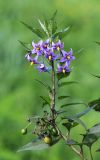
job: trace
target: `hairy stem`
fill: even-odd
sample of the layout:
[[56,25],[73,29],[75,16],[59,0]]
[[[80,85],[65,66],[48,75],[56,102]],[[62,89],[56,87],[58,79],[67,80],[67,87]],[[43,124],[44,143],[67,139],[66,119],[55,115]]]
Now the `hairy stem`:
[[54,62],[53,61],[51,62],[52,66],[52,92],[51,105],[52,118],[54,121],[55,108],[55,97],[56,93],[55,84],[55,73]]

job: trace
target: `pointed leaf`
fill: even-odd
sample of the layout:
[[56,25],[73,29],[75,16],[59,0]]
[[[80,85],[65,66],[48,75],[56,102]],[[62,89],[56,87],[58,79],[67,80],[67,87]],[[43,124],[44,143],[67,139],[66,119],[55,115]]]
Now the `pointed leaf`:
[[56,112],[58,115],[66,112],[69,112],[64,110],[60,110]]
[[89,106],[86,110],[85,110],[79,113],[74,116],[75,117],[79,118],[83,116],[89,112],[94,108],[95,108],[95,104],[94,106],[90,108]]
[[60,39],[65,38],[63,37],[67,35],[65,34],[67,34],[69,29],[71,28],[69,27],[68,27],[63,30],[59,31],[56,33],[55,33],[53,37],[55,38],[58,37]]
[[77,145],[81,146],[81,143],[78,142],[72,139],[68,140],[67,140],[66,144],[69,145]]
[[98,139],[100,136],[100,123],[93,126],[93,127],[89,129],[88,134],[92,134],[96,136]]
[[76,122],[80,124],[87,130],[87,128],[84,122],[80,119],[79,118],[83,116],[93,109],[95,106],[94,106],[90,109],[89,107],[84,111],[72,116],[63,117],[63,119],[74,120],[72,121]]
[[79,83],[75,81],[71,81],[69,82],[62,82],[57,85],[60,87],[62,87],[66,85],[76,84]]
[[84,105],[86,104],[81,102],[78,102],[74,103],[70,103],[64,104],[60,106],[61,108],[66,107],[72,105],[77,105],[84,104]]
[[93,134],[85,134],[87,135],[82,135],[84,136],[82,142],[82,143],[90,148],[91,148],[92,144],[96,142],[97,141],[97,137]]
[[45,36],[43,32],[42,33],[41,29],[37,28],[34,28],[24,22],[20,22],[23,24],[35,34],[39,37],[42,38],[46,37]]
[[62,123],[62,125],[66,127],[68,130],[69,132],[70,130],[70,129],[78,125],[79,123],[72,121],[73,122],[68,121],[67,123]]
[[69,117],[69,120],[73,120],[73,121],[78,123],[82,125],[85,130],[87,130],[87,126],[86,125],[81,119],[74,117]]
[[69,96],[59,96],[58,99],[60,100],[71,97]]
[[100,148],[96,150],[96,152],[100,152]]
[[44,141],[39,139],[36,139],[31,142],[27,144],[20,148],[17,152],[19,152],[29,150],[42,150],[47,148],[50,147],[48,144],[44,143]]
[[56,10],[53,15],[49,22],[49,24],[51,28],[52,31],[51,31],[53,35],[56,31],[57,29],[57,24],[55,18],[56,18],[57,10]]
[[68,116],[61,118],[63,119],[67,119],[67,120],[72,122],[73,121],[78,123],[82,125],[85,130],[87,130],[87,128],[84,122],[80,119],[76,117],[72,116]]
[[95,105],[97,106],[93,109],[96,111],[100,112],[100,98],[95,100],[94,100],[88,103],[89,107],[93,107],[91,106]]
[[83,143],[89,147],[91,147],[93,143],[97,141],[98,139],[99,137],[100,139],[100,123],[93,126],[93,127],[89,129],[85,135],[83,135]]
[[41,107],[44,107],[46,105],[50,105],[50,99],[51,98],[47,97],[40,96],[40,97],[43,101],[43,106]]
[[46,34],[48,36],[49,36],[48,29],[46,25],[45,26],[45,22],[44,25],[39,19],[39,23],[41,27]]
[[67,78],[70,74],[72,72],[68,72],[68,73],[63,74],[65,73],[57,73],[57,77],[59,81],[60,80],[63,78]]
[[28,51],[32,50],[28,47],[28,44],[19,40],[18,40],[21,45]]
[[100,78],[100,75],[90,74],[93,76],[97,78]]
[[37,79],[34,80],[38,82],[41,84],[46,87],[49,91],[50,93],[51,91],[51,87],[47,84]]
[[96,42],[99,46],[100,44],[100,42],[99,41],[95,41],[95,44]]

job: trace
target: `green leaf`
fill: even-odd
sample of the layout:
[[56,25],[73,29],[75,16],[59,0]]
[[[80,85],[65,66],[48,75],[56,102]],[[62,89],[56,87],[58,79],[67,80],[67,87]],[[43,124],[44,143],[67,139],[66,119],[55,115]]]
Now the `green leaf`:
[[34,80],[46,87],[49,92],[51,92],[51,87],[47,84],[37,79]]
[[93,126],[93,127],[89,129],[88,134],[92,134],[96,136],[98,139],[100,136],[100,123]]
[[93,76],[97,78],[100,78],[100,75],[90,74]]
[[27,46],[30,45],[26,43],[19,40],[18,40],[21,45],[28,51],[29,51],[31,50],[32,49]]
[[43,106],[41,107],[44,107],[46,105],[50,105],[50,99],[51,98],[47,97],[40,96],[40,97],[43,101]]
[[66,144],[69,145],[77,145],[81,146],[81,143],[78,142],[72,139],[68,139],[70,140],[67,140]]
[[31,142],[27,144],[20,148],[17,152],[19,152],[29,150],[35,150],[33,151],[38,150],[42,150],[47,148],[50,147],[48,144],[44,143],[44,141],[40,139],[36,139]]
[[65,73],[57,73],[57,77],[59,81],[60,80],[64,78],[67,78],[70,74],[72,72],[68,72],[68,73],[63,74]]
[[24,22],[21,21],[22,24],[24,25],[35,34],[36,34],[38,37],[43,38],[45,37],[44,33],[40,30],[42,29],[36,28],[34,28]]
[[74,116],[65,116],[67,117],[63,117],[62,119],[66,119],[71,122],[74,122],[72,121],[79,123],[77,124],[81,124],[86,131],[87,129],[87,128],[84,122],[80,119]]
[[100,152],[100,148],[96,150],[96,152]]
[[77,105],[84,104],[84,105],[86,104],[81,102],[77,102],[75,103],[70,103],[64,104],[60,106],[61,108],[73,105]]
[[87,127],[85,123],[80,119],[76,117],[68,117],[69,120],[73,120],[73,121],[78,123],[82,125],[85,130],[87,130]]
[[58,99],[60,100],[71,97],[69,96],[59,96]]
[[89,112],[94,108],[95,108],[95,104],[94,106],[90,108],[89,106],[86,110],[85,110],[73,116],[79,118],[83,116]]
[[76,84],[79,83],[75,81],[71,81],[69,82],[62,82],[57,85],[60,87],[62,87],[66,85]]
[[71,120],[76,122],[80,124],[87,130],[87,128],[84,122],[80,119],[79,118],[83,116],[92,110],[95,106],[91,107],[93,108],[89,108],[89,107],[85,110],[79,113],[72,116],[67,116],[62,118],[64,119],[68,119],[70,121]]
[[93,126],[93,127],[89,129],[85,135],[83,135],[83,143],[89,147],[91,147],[93,143],[97,141],[98,139],[99,137],[100,139],[100,123]]
[[48,29],[48,25],[46,25],[46,22],[42,23],[39,19],[39,23],[41,27],[48,37],[49,37]]
[[70,129],[78,125],[79,123],[72,121],[73,122],[67,121],[69,122],[63,123],[61,124],[66,127],[68,130],[69,132],[70,130]]
[[100,42],[99,41],[95,41],[96,44],[100,45]]
[[[57,24],[55,19],[57,14],[57,10],[56,10],[53,15],[49,22],[49,23],[51,30],[52,34],[54,34],[56,32],[57,28]],[[48,25],[48,27],[49,27],[49,26]]]
[[58,115],[64,113],[69,111],[64,110],[60,110],[56,112]]
[[60,39],[64,38],[68,32],[70,28],[71,27],[68,27],[63,30],[57,32],[53,35],[53,39],[54,38],[58,37]]
[[92,144],[97,141],[97,137],[93,134],[89,134],[91,135],[87,134],[82,136],[85,136],[83,137],[82,144],[83,144],[89,147],[90,149],[92,145]]
[[88,103],[89,107],[91,107],[95,105],[97,106],[93,109],[96,111],[100,112],[100,98],[95,100],[94,100]]

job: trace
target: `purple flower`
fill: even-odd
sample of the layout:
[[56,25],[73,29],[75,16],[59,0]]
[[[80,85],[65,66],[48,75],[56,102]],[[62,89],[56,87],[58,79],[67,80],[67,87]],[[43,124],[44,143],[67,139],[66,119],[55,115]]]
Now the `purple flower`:
[[49,44],[50,40],[48,38],[46,41],[42,43],[42,47],[44,52],[46,51],[47,52],[50,48],[49,49]]
[[38,54],[36,55],[41,56],[43,52],[43,48],[42,47],[43,41],[42,40],[40,41],[36,44],[36,43],[33,42],[35,41],[32,42],[33,50],[31,51],[33,55],[34,54]]
[[65,62],[69,65],[70,65],[70,61],[75,59],[74,55],[73,57],[73,53],[72,49],[68,52],[67,52],[63,50],[61,52],[63,56],[60,60],[60,62]]
[[36,67],[40,72],[47,72],[51,69],[50,68],[46,66],[42,63],[40,65]]
[[59,56],[60,55],[55,55],[53,51],[52,53],[52,50],[49,49],[49,51],[45,52],[45,57],[50,61],[56,60]]
[[30,54],[26,54],[25,57],[30,63],[31,61],[31,65],[35,64],[39,64],[39,62],[37,62],[38,56],[34,57],[33,59]]
[[52,47],[53,49],[58,51],[62,49],[64,46],[63,42],[62,44],[60,40],[59,39],[57,43],[52,42]]
[[58,63],[57,67],[58,69],[58,73],[64,73],[64,74],[68,72],[70,72],[70,68],[69,70],[68,65],[65,64],[64,66],[60,66]]

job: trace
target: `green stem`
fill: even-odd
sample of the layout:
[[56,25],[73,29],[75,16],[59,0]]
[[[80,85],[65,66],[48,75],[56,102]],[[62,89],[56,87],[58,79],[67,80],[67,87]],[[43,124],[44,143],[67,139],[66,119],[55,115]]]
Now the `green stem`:
[[[78,150],[75,146],[71,145],[68,146],[79,156],[81,160],[88,160],[85,158],[84,157],[80,150]],[[55,126],[58,131],[59,134],[66,142],[68,138],[68,135],[66,136],[63,135],[61,131],[57,126],[58,125]]]
[[91,160],[93,160],[92,151],[91,152],[91,147],[89,148]]

